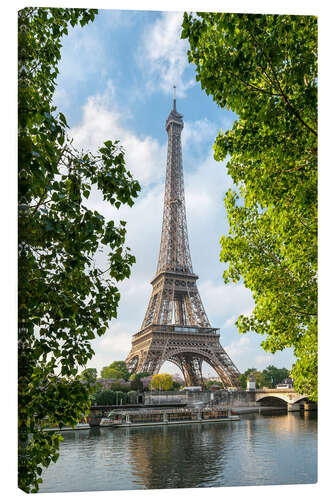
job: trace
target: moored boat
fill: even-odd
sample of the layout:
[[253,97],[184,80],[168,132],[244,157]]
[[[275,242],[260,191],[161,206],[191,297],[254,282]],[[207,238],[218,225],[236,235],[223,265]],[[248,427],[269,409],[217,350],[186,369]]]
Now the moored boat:
[[113,419],[111,418],[105,417],[107,418],[102,418],[100,424],[101,427],[105,427],[112,426],[113,424]]
[[105,426],[120,427],[133,427],[159,425],[181,424],[192,423],[199,423],[220,422],[235,421],[241,418],[237,415],[231,415],[229,409],[215,408],[190,408],[192,409],[176,408],[178,409],[134,410],[114,410],[109,413],[108,417],[102,420],[101,425]]
[[79,430],[90,429],[90,427],[89,423],[83,420],[75,425],[74,427],[70,426],[67,426],[67,425],[60,428],[59,426],[55,425],[47,425],[49,426],[43,428],[42,430],[45,431],[68,431]]

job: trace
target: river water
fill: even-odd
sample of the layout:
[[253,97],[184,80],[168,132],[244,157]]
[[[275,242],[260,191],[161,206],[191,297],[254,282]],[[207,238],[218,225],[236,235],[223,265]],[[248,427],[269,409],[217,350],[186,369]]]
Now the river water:
[[64,440],[61,444],[59,460],[44,471],[40,492],[54,492],[112,490],[127,490],[161,488],[181,488],[253,485],[302,484],[317,482],[317,416],[316,412],[290,413],[283,411],[273,413],[241,415],[240,421],[219,423],[195,424],[134,428],[97,428],[86,430],[63,432]]

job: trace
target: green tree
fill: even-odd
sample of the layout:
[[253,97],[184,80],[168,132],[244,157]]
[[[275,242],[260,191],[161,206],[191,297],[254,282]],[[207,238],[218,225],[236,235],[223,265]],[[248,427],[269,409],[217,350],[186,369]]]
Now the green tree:
[[255,371],[253,374],[255,379],[256,385],[256,387],[260,389],[261,388],[265,387],[265,378],[262,372],[260,371]]
[[95,383],[97,378],[97,370],[94,368],[88,368],[84,370],[83,370],[80,376],[81,379],[88,382],[89,383]]
[[195,64],[201,86],[221,108],[227,107],[237,113],[238,117],[231,130],[221,131],[214,142],[215,160],[228,160],[227,169],[238,189],[237,193],[229,190],[225,199],[229,222],[229,235],[221,238],[221,261],[229,264],[224,276],[226,282],[243,280],[246,287],[252,291],[256,305],[250,317],[240,316],[237,321],[240,333],[254,331],[266,337],[261,344],[266,351],[273,352],[292,346],[296,361],[292,374],[296,391],[307,394],[312,400],[317,400],[317,18],[309,16],[293,16],[199,13],[197,17],[185,13],[182,36],[190,42],[189,61]]
[[131,389],[135,391],[142,391],[143,389],[143,385],[141,381],[141,376],[140,378],[139,374],[132,374],[129,379],[131,384]]
[[164,374],[157,374],[153,375],[151,382],[151,385],[153,389],[167,391],[172,389],[173,385],[173,381],[172,376],[166,373]]
[[109,366],[111,367],[118,371],[122,373],[122,378],[123,378],[128,381],[130,374],[127,368],[125,361],[115,361]]
[[288,377],[289,377],[289,370],[285,368],[278,368],[272,365],[268,365],[267,368],[263,370],[263,374],[265,382],[264,386],[271,388],[273,388],[283,380]]
[[136,390],[132,390],[127,393],[128,404],[133,404],[137,403],[137,394]]
[[256,386],[259,389],[263,387],[271,387],[270,385],[266,385],[266,381],[267,381],[263,373],[255,368],[248,368],[242,375],[241,373],[240,380],[242,390],[247,388],[247,381],[250,376],[253,376],[255,380]]
[[100,406],[107,405],[114,405],[116,401],[116,396],[114,391],[109,389],[105,389],[107,390],[100,391],[93,394],[95,403],[97,405],[102,405]]
[[218,386],[222,388],[223,386],[221,382],[219,381],[212,380],[208,380],[206,384],[207,387],[214,386],[212,385],[217,386]]
[[128,398],[126,393],[120,390],[116,390],[118,391],[115,391],[115,404],[118,405],[122,405],[127,404],[127,402]]
[[181,388],[181,384],[179,382],[175,381],[173,381],[173,384],[172,389],[176,391],[177,391]]
[[[79,23],[83,26],[94,19],[97,10],[82,9],[26,8],[18,13],[18,268],[19,275],[18,294],[18,486],[26,492],[37,492],[41,479],[42,469],[58,458],[60,434],[42,432],[43,422],[47,416],[49,424],[74,425],[89,411],[91,389],[79,381],[78,368],[84,366],[94,353],[89,342],[106,331],[110,319],[116,317],[120,294],[115,283],[129,277],[134,258],[125,246],[125,222],[116,225],[85,205],[93,185],[99,189],[106,201],[117,207],[125,203],[131,206],[140,188],[125,167],[124,154],[118,143],[107,141],[97,154],[77,152],[67,136],[67,124],[63,113],[58,113],[52,101],[58,69],[62,37],[68,33],[68,26]],[[108,249],[108,270],[95,267],[94,257],[99,248]]]
[[101,371],[101,378],[109,379],[110,378],[115,378],[119,379],[123,378],[123,376],[121,372],[115,369],[110,367],[111,366],[105,366],[107,367],[103,367]]
[[125,362],[123,361],[114,361],[109,365],[105,367],[102,368],[101,373],[101,377],[104,378],[123,378],[124,380],[128,380],[130,375]]
[[133,373],[129,376],[129,380],[131,383],[131,388],[136,391],[143,391],[143,385],[141,381],[141,378],[146,377],[150,375],[149,372],[144,371],[142,372],[137,373]]
[[131,390],[131,386],[124,385],[124,384],[117,381],[116,382],[112,382],[111,386],[112,390],[117,391],[121,391],[126,393],[130,391]]
[[245,372],[240,375],[239,379],[241,386],[242,389],[246,389],[247,385],[247,381],[250,375],[255,373],[257,371],[256,368],[248,368]]

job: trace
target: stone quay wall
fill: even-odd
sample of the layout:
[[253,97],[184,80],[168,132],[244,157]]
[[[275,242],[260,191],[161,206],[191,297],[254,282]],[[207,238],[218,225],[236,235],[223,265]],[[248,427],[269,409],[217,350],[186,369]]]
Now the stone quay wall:
[[217,391],[203,391],[193,392],[189,391],[171,392],[163,392],[159,393],[155,392],[144,393],[144,404],[157,405],[171,403],[173,404],[178,403],[186,404],[190,406],[200,403],[207,404],[217,404],[229,407],[252,407],[261,406],[255,402],[255,391],[231,391],[219,390]]

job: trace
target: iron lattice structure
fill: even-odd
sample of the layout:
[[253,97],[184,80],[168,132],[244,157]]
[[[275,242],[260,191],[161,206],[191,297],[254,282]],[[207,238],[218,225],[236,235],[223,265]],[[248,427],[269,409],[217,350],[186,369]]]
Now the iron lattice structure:
[[183,116],[176,111],[176,99],[174,98],[173,108],[166,122],[166,130],[168,134],[168,146],[163,221],[159,256],[156,274],[152,281],[153,290],[140,331],[132,336],[132,348],[126,359],[128,370],[138,372],[147,371],[153,374],[158,373],[164,361],[171,361],[179,367],[183,374],[186,385],[198,385],[202,383],[202,364],[205,360],[218,374],[224,386],[239,386],[239,372],[219,342],[219,329],[211,327],[203,306],[196,283],[198,276],[193,273],[187,230],[181,146],[181,134],[183,127]]

